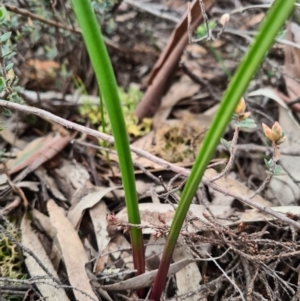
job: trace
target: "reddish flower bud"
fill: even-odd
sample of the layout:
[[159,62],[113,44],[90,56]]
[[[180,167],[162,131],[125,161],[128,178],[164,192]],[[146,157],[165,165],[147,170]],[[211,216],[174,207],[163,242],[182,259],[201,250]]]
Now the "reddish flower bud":
[[276,121],[272,127],[272,133],[273,141],[276,142],[282,138],[283,136],[283,132],[281,127],[277,121]]
[[286,139],[286,138],[279,123],[277,122],[275,122],[272,127],[272,129],[271,130],[268,126],[263,123],[262,125],[264,133],[267,139],[273,142],[278,145],[283,143]]
[[262,127],[265,135],[268,140],[273,141],[273,138],[272,131],[266,124],[262,123]]

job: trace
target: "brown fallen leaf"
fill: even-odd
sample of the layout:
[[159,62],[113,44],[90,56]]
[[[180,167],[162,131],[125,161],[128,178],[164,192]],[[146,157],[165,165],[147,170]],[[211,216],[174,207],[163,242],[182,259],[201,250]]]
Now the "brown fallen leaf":
[[50,221],[50,218],[36,209],[34,209],[31,211],[33,220],[41,227],[44,232],[45,233],[52,239],[54,239],[56,235],[56,231],[54,227],[52,225]]
[[153,270],[158,269],[163,252],[165,243],[166,241],[165,237],[160,237],[158,238],[153,235],[151,235],[149,240],[145,248],[145,250],[146,266],[147,270]]
[[54,201],[50,199],[47,204],[47,208],[49,213],[51,222],[53,226],[57,232],[57,238],[59,242],[67,272],[69,281],[72,287],[76,288],[76,290],[73,290],[75,296],[78,301],[97,300],[99,299],[95,294],[91,287],[90,282],[85,269],[85,265],[88,261],[86,253],[77,233],[72,225],[60,207],[58,207]]
[[265,13],[263,12],[262,12],[255,14],[251,15],[248,17],[243,21],[243,25],[240,28],[240,30],[248,30],[249,28],[254,26],[261,22],[265,16]]
[[[273,220],[276,219],[272,216],[268,215],[263,212],[259,211],[256,209],[252,209],[248,210],[245,210],[247,211],[241,213],[240,220],[240,221],[231,224],[238,224],[242,221],[246,223],[253,222],[257,222]],[[280,206],[278,207],[270,207],[276,212],[281,213],[285,215],[291,214],[296,216],[300,214],[300,206]]]
[[162,100],[161,105],[157,111],[153,119],[153,124],[154,128],[158,128],[168,117],[175,104],[177,104],[180,100],[191,97],[198,92],[200,87],[199,84],[194,83],[191,79],[186,76],[182,76],[182,77],[177,83],[173,84],[168,93],[164,96]]
[[[64,288],[58,288],[56,283],[52,280],[47,278],[49,276],[36,261],[34,258],[28,255],[25,259],[25,263],[31,277],[37,277],[35,276],[43,277],[43,283],[39,283],[39,281],[36,281],[36,284],[40,292],[45,299],[53,300],[66,301],[70,301],[66,294]],[[55,279],[59,279],[59,278],[52,264],[36,234],[32,229],[29,221],[26,216],[24,216],[21,223],[22,239],[22,244],[27,248],[31,250],[43,264],[47,270]]]
[[22,78],[22,86],[26,85],[29,88],[33,90],[36,88],[48,90],[55,82],[57,74],[60,68],[60,64],[54,61],[46,60],[33,59],[29,59],[21,66],[22,72],[24,75]]
[[17,135],[12,131],[8,128],[3,128],[0,133],[1,138],[10,144],[20,149],[22,149],[26,146],[27,142],[21,139],[18,139]]
[[17,182],[21,180],[28,174],[47,161],[52,158],[56,155],[70,142],[71,138],[70,136],[62,136],[58,133],[50,133],[48,136],[42,137],[36,139],[31,142],[21,151],[17,155],[15,159],[8,160],[7,165],[9,171],[9,175],[15,173],[25,168],[27,168],[15,178],[13,182]]
[[102,198],[108,193],[116,189],[123,188],[120,186],[116,186],[118,187],[94,187],[94,191],[92,191],[83,197],[75,206],[71,207],[68,213],[68,218],[75,229],[78,229],[80,225],[81,219],[86,209],[91,208],[101,201]]

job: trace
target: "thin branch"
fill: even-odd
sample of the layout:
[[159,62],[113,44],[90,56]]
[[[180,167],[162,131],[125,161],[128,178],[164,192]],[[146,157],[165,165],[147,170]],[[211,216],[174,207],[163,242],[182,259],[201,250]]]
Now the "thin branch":
[[230,278],[227,274],[217,262],[207,251],[206,254],[215,264],[222,273],[227,280],[233,285],[236,291],[240,294],[241,300],[246,301],[243,296],[243,294],[241,290],[239,288],[234,280]]
[[[177,24],[180,20],[180,17],[175,17],[177,16],[172,15],[172,10],[171,13],[167,13],[168,7],[161,4],[152,4],[154,3],[149,4],[141,1],[125,0],[124,2],[129,4],[133,6],[142,11],[144,11],[157,17],[173,22]],[[178,15],[177,12],[176,15]]]
[[[114,143],[114,139],[112,136],[100,132],[75,123],[68,121],[44,110],[3,100],[0,99],[0,107],[4,107],[16,110],[25,113],[29,114],[33,114],[42,118],[50,121],[55,122],[67,128],[73,129],[88,135],[98,138],[102,139],[111,143]],[[250,207],[255,208],[280,220],[290,225],[300,229],[300,224],[284,215],[275,211],[270,208],[266,207],[252,201],[248,198],[242,196],[220,187],[216,184],[211,182],[209,178],[203,176],[202,182],[213,189],[222,193],[233,197],[237,199]],[[190,170],[187,169],[168,162],[165,160],[155,156],[143,150],[133,146],[130,146],[131,151],[163,167],[168,170],[172,170],[174,173],[178,173],[185,176],[189,176]]]
[[224,176],[226,176],[232,167],[234,163],[234,161],[236,157],[236,147],[238,139],[239,131],[239,127],[236,127],[234,133],[233,138],[231,142],[230,149],[230,158],[227,164],[221,173],[209,180],[213,182],[223,177]]
[[48,25],[63,29],[65,30],[79,34],[81,34],[81,30],[77,28],[71,27],[52,20],[46,19],[29,11],[25,9],[20,8],[9,4],[3,4],[4,6],[7,10],[17,14],[22,15],[26,17],[28,17],[32,19],[37,20]]
[[[250,144],[240,144],[236,145],[236,150],[238,151],[253,152],[272,153],[273,148],[271,147],[267,147],[254,144]],[[286,148],[284,148],[280,150],[281,155],[298,156],[300,156],[300,150],[293,150]],[[218,148],[219,151],[227,150],[225,146],[221,145],[219,145]]]

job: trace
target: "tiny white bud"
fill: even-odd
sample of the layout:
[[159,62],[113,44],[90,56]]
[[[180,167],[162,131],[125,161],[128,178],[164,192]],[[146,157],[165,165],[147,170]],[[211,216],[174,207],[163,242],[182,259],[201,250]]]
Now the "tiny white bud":
[[228,13],[226,13],[222,15],[219,21],[219,22],[223,27],[227,24],[230,19],[230,14]]

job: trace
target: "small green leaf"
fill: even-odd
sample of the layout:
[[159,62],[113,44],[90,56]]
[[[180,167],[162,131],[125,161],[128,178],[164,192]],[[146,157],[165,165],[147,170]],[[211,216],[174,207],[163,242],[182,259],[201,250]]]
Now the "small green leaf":
[[5,116],[10,117],[12,115],[11,111],[7,110],[9,109],[3,108],[3,112]]
[[269,161],[266,159],[264,159],[265,164],[268,170],[270,170],[270,168],[271,168],[273,164],[273,160],[271,158]]
[[6,72],[7,72],[13,68],[14,64],[15,63],[12,63],[8,64],[5,68]]
[[229,151],[231,147],[231,143],[225,139],[223,138],[221,138],[221,144],[226,148],[227,148]]
[[[196,33],[196,34],[198,38],[202,38],[206,36],[207,34],[207,29],[205,24],[203,24],[197,28]],[[209,29],[214,29],[216,27],[216,23],[213,21],[209,21],[208,26]]]
[[4,33],[4,34],[0,36],[0,43],[3,43],[7,41],[11,36],[11,32],[8,32]]
[[274,169],[273,173],[275,176],[284,175],[286,174],[284,173],[282,167],[280,165],[276,165]]
[[1,6],[0,9],[0,24],[4,22],[7,17],[8,14],[6,8],[3,6]]
[[237,121],[233,122],[233,125],[236,127],[248,129],[251,129],[256,128],[256,125],[254,120],[250,118],[248,118],[246,119],[241,121]]
[[3,48],[2,57],[3,58],[9,58],[9,56],[12,56],[17,53],[13,52],[10,50],[5,51]]
[[0,77],[0,90],[4,88],[5,86],[5,81],[3,77]]
[[264,160],[265,164],[267,168],[268,170],[269,168],[268,161],[265,157]]

